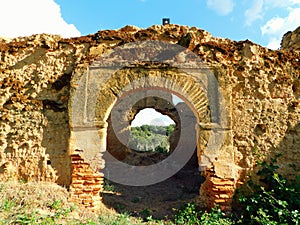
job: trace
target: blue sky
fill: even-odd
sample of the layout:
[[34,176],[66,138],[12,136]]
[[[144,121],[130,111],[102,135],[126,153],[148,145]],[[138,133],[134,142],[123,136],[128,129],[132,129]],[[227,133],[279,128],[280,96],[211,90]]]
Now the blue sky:
[[70,0],[54,0],[60,5],[62,14],[64,18],[67,22],[75,25],[82,34],[96,33],[99,29],[118,29],[128,24],[135,25],[139,27],[146,28],[154,24],[161,24],[162,17],[167,17],[171,19],[171,23],[198,27],[206,30],[216,36],[238,40],[242,40],[249,39],[264,46],[278,48],[282,36],[285,32],[297,28],[300,24],[300,0],[214,0],[167,0],[163,1],[159,0],[125,0],[103,1],[95,0],[79,1],[75,2]]
[[[205,30],[218,37],[227,38],[234,40],[243,40],[248,39],[261,45],[274,49],[279,49],[281,39],[284,33],[296,29],[300,24],[300,0],[184,0],[113,0],[109,1],[93,0],[0,0],[1,5],[0,22],[0,37],[11,38],[21,36],[26,36],[39,33],[44,33],[59,34],[65,37],[72,37],[96,33],[98,30],[111,29],[117,29],[127,25],[134,25],[142,28],[146,28],[155,24],[161,24],[162,18],[166,17],[171,19],[171,23],[183,25],[194,26]],[[143,117],[145,118],[154,114],[148,111]]]
[[141,27],[146,28],[154,24],[161,24],[161,20],[164,16],[170,18],[172,23],[191,26],[195,26],[206,30],[216,36],[238,40],[248,39],[265,46],[271,45],[276,39],[277,43],[277,47],[283,33],[300,25],[300,1],[294,0],[200,0],[163,0],[126,0],[103,1],[95,0],[81,1],[55,0],[61,7],[62,14],[67,22],[75,25],[82,34],[96,33],[99,29],[117,29],[129,24]]
[[137,27],[146,28],[154,24],[161,24],[162,17],[167,17],[171,19],[171,23],[198,27],[206,30],[215,36],[237,40],[242,40],[249,39],[259,44],[275,49],[279,47],[280,42],[282,35],[288,31],[293,30],[300,25],[300,0],[184,0],[113,0],[109,1],[91,0],[0,0],[1,5],[0,24],[0,36],[7,37],[25,36],[37,33],[51,33],[60,34],[65,37],[85,35],[95,33],[99,30],[108,29],[117,29],[129,24],[139,26]]

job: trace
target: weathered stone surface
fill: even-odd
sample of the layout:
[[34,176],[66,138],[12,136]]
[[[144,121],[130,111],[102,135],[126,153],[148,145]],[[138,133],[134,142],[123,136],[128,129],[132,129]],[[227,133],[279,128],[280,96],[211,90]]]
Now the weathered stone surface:
[[[101,190],[102,177],[91,169],[98,165],[102,169],[101,155],[94,160],[87,155],[85,151],[97,152],[96,145],[88,141],[92,133],[100,142],[100,151],[106,151],[107,119],[117,99],[117,95],[129,91],[155,87],[164,89],[177,94],[188,102],[197,119],[197,141],[199,165],[207,177],[205,184],[201,187],[201,195],[209,206],[216,202],[220,203],[226,208],[230,207],[232,194],[237,182],[243,182],[251,172],[258,159],[269,159],[278,153],[283,155],[279,158],[280,172],[288,176],[299,172],[300,148],[299,138],[300,104],[300,84],[299,80],[300,58],[299,47],[299,28],[294,32],[285,35],[282,42],[282,50],[275,51],[262,47],[247,40],[238,42],[213,37],[205,30],[175,25],[153,26],[147,29],[141,29],[129,26],[121,29],[100,31],[96,34],[78,38],[66,39],[51,35],[37,35],[9,40],[0,39],[0,179],[15,179],[52,181],[69,187],[76,201],[95,208],[101,199],[98,194]],[[87,73],[93,74],[93,67],[100,67],[104,54],[124,44],[146,40],[158,40],[170,43],[175,43],[187,48],[203,61],[202,73],[193,72],[196,64],[182,52],[168,60],[169,64],[161,65],[141,61],[134,66],[121,69],[107,80],[105,75],[113,69],[108,68],[84,81]],[[79,91],[80,87],[85,82],[94,84],[95,91],[105,83],[105,87],[97,94],[93,89]],[[215,87],[208,76],[203,80],[204,70],[211,71],[218,81],[219,89]],[[96,98],[96,105],[84,98],[74,102],[75,92],[80,95]],[[220,146],[213,145],[221,135],[225,137]],[[133,59],[143,53],[144,49],[130,55]],[[155,56],[155,51],[150,48],[147,58]],[[218,104],[209,104],[214,98],[218,98]],[[91,112],[94,106],[97,110],[95,115]],[[222,115],[221,119],[213,112],[218,112]],[[189,72],[182,72],[182,67],[187,68]],[[74,154],[77,148],[83,152]],[[119,55],[115,54],[116,59],[123,59]],[[97,128],[94,132],[91,128]]]
[[300,49],[300,27],[298,27],[294,32],[290,31],[285,34],[284,35],[281,42],[281,49],[286,50],[295,50],[299,51]]

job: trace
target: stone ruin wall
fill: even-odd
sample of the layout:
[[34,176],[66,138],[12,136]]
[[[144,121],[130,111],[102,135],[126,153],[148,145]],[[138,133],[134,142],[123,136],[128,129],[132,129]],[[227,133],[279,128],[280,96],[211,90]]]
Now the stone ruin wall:
[[300,79],[300,53],[296,50],[299,45],[299,33],[287,34],[282,43],[283,49],[275,51],[262,47],[247,40],[237,42],[226,39],[212,37],[208,32],[199,29],[174,25],[166,26],[153,26],[147,29],[140,29],[128,26],[116,31],[100,31],[96,34],[78,38],[66,39],[51,35],[38,35],[17,38],[10,41],[0,40],[0,109],[0,180],[14,179],[29,181],[51,181],[70,188],[74,201],[96,208],[102,188],[103,175],[95,173],[82,159],[80,155],[69,147],[71,130],[69,122],[70,94],[76,87],[77,80],[98,57],[111,49],[133,41],[158,40],[176,43],[191,50],[212,68],[221,86],[229,92],[230,110],[233,147],[230,151],[234,158],[233,166],[238,173],[234,179],[224,179],[215,172],[213,167],[208,169],[206,183],[201,187],[202,195],[209,205],[215,202],[221,203],[231,198],[235,187],[242,183],[253,170],[258,159],[269,159],[278,153],[282,154],[279,160],[280,172],[288,176],[299,172],[300,150]]

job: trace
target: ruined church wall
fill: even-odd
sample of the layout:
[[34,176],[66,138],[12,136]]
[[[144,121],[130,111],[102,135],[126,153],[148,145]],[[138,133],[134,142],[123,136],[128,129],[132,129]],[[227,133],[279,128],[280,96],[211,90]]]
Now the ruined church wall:
[[80,47],[76,48],[66,43],[58,43],[61,38],[54,36],[38,35],[33,37],[15,39],[8,45],[1,43],[0,85],[1,83],[0,112],[0,179],[15,179],[28,181],[33,180],[41,180],[54,181],[62,185],[69,185],[70,182],[71,170],[70,158],[68,150],[69,133],[68,114],[68,102],[70,87],[70,80],[75,65],[80,58],[79,52],[84,51],[84,46]]
[[69,185],[71,181],[71,167],[69,145],[70,132],[68,115],[70,91],[77,89],[73,82],[74,77],[79,78],[99,55],[109,49],[128,42],[154,39],[177,43],[191,50],[212,68],[222,88],[232,94],[224,96],[232,103],[228,108],[231,116],[233,141],[233,147],[230,151],[234,156],[235,164],[233,165],[242,178],[246,178],[253,168],[258,159],[268,159],[279,153],[283,155],[278,159],[281,166],[281,172],[287,175],[296,173],[295,168],[299,171],[300,149],[300,130],[299,126],[300,116],[299,52],[272,51],[247,41],[236,42],[225,39],[214,38],[208,33],[198,29],[171,25],[166,27],[156,26],[143,30],[128,27],[118,31],[102,31],[90,36],[74,39],[62,39],[56,36],[42,35],[16,39],[9,43],[0,40],[0,93],[0,179],[48,180],[57,182],[63,185]]
[[278,164],[280,167],[280,172],[289,177],[299,171],[300,149],[299,129],[300,115],[299,101],[300,97],[299,86],[299,63],[297,57],[291,57],[283,60],[281,53],[269,52],[265,49],[255,46],[245,45],[245,55],[240,61],[238,65],[234,65],[235,70],[232,73],[232,109],[234,140],[234,145],[237,150],[236,163],[242,168],[245,175],[253,167],[258,160],[276,158],[276,155],[281,155],[278,159]]
[[218,77],[221,86],[232,89],[231,102],[232,128],[234,145],[235,163],[239,168],[240,177],[243,181],[250,174],[258,160],[269,160],[279,154],[278,163],[280,172],[288,177],[295,174],[299,173],[300,142],[299,133],[300,111],[299,102],[300,96],[299,65],[299,53],[293,52],[273,51],[246,41],[235,46],[227,45],[217,45],[210,43],[212,48],[202,57],[210,63],[216,65]]

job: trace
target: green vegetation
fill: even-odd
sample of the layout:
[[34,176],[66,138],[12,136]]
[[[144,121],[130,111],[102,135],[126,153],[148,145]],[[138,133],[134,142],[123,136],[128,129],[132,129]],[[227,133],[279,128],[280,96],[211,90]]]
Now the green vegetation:
[[32,182],[26,183],[9,181],[11,182],[0,182],[0,225],[18,224],[23,225],[27,224],[34,225],[54,225],[59,224],[82,225],[117,225],[142,224],[142,220],[132,217],[128,213],[119,214],[104,207],[97,213],[93,213],[85,209],[79,207],[75,205],[68,200],[69,195],[66,189],[55,184],[51,183],[40,182],[38,183]]
[[129,142],[128,146],[132,149],[141,152],[154,152],[154,151],[162,153],[168,153],[170,149],[169,137],[174,130],[175,126],[176,125],[172,124],[168,126],[159,126],[147,125],[143,125],[139,127],[132,127],[131,129]]
[[296,176],[292,182],[288,182],[287,180],[277,173],[278,166],[276,165],[277,159],[271,159],[271,163],[263,162],[259,162],[258,165],[260,169],[257,174],[260,178],[260,184],[257,184],[251,179],[247,182],[246,187],[247,190],[242,193],[238,193],[237,196],[239,203],[239,210],[235,210],[232,214],[226,216],[220,209],[215,208],[210,212],[202,212],[196,209],[195,205],[189,203],[183,210],[179,210],[177,215],[175,217],[175,224],[186,224],[190,225],[194,224],[209,225],[245,224],[254,225],[287,225],[291,224],[296,225],[300,224],[300,177]]
[[202,212],[199,210],[197,210],[195,204],[188,203],[186,207],[183,209],[178,211],[177,215],[175,215],[175,224],[196,225],[226,225],[234,224],[234,223],[231,219],[226,217],[225,213],[223,213],[220,209],[216,208],[213,208],[211,212]]
[[[152,219],[151,210],[145,208],[142,213],[145,219],[132,217],[129,213],[120,214],[103,206],[103,208],[97,213],[92,213],[69,202],[67,190],[52,183],[48,183],[0,182],[0,224],[47,224],[110,225],[128,225],[132,224],[151,225],[173,225],[178,224],[195,225],[225,225],[234,224],[267,225],[279,225],[300,224],[300,178],[296,176],[293,182],[289,182],[277,173],[276,159],[272,159],[270,163],[263,162],[259,163],[260,169],[257,174],[261,177],[259,186],[251,178],[246,185],[247,193],[238,193],[237,197],[240,203],[239,208],[229,215],[224,214],[217,206],[210,212],[200,210],[196,204],[190,203],[183,208],[177,210],[173,220],[164,221]],[[112,189],[111,185],[107,183],[107,188]]]
[[117,190],[116,189],[114,185],[112,184],[111,183],[108,179],[105,178],[104,181],[104,189],[105,191],[109,191],[113,192]]
[[39,183],[8,182],[4,183],[0,183],[0,224],[55,224],[61,220],[66,220],[72,211],[74,211],[75,207],[67,201],[67,191],[63,188],[51,183]]
[[258,172],[258,174],[261,178],[261,185],[256,184],[251,180],[246,184],[249,191],[248,195],[240,196],[239,200],[241,203],[242,209],[239,213],[240,220],[247,224],[268,224],[272,225],[283,224],[300,224],[300,177],[296,176],[292,182],[289,182],[275,171],[279,168],[276,164],[277,160],[272,158],[270,163],[264,162],[258,162],[261,168]]

